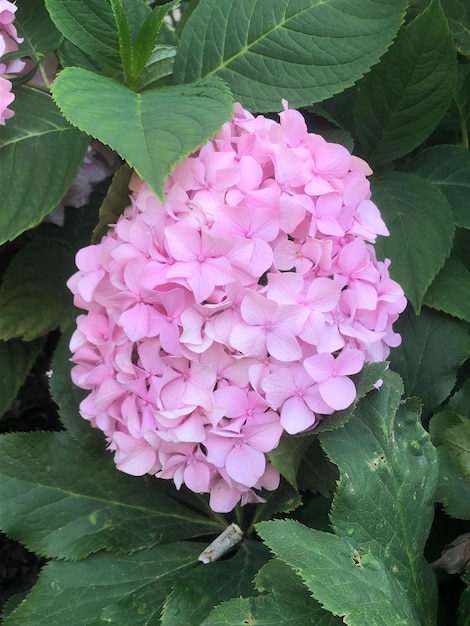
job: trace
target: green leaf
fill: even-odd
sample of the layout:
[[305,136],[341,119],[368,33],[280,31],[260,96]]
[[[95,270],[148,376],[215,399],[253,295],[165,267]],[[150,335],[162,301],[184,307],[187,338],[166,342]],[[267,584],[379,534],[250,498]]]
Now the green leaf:
[[146,590],[146,596],[152,605],[147,607],[134,607],[137,614],[140,609],[158,616],[172,582],[179,576],[195,566],[198,554],[201,550],[200,544],[181,542],[177,544],[160,545],[154,548],[129,555],[117,555],[104,552],[92,556],[80,562],[61,562],[53,561],[47,564],[40,573],[38,582],[23,603],[17,607],[5,622],[5,626],[63,626],[67,624],[79,625],[105,623],[110,623],[98,619],[107,606],[122,599],[136,595],[142,590]]
[[463,133],[468,135],[468,127],[470,124],[470,64],[458,64],[457,81],[455,97],[455,101],[461,121],[462,126],[464,126]]
[[408,307],[393,327],[402,337],[402,344],[393,350],[391,356],[391,367],[400,374],[404,381],[406,396],[418,396],[423,402],[423,417],[427,417],[448,397],[456,382],[457,370],[470,353],[470,347],[467,327],[464,323],[435,311],[424,308],[418,318]]
[[28,56],[36,60],[40,60],[59,46],[63,38],[62,34],[57,30],[51,20],[43,2],[36,0],[22,0],[18,5],[18,10],[15,16],[15,25],[17,28],[19,36],[25,38],[20,48],[24,57]]
[[470,606],[470,565],[468,565],[465,573],[463,577],[464,582],[466,583],[466,587],[462,593],[460,597],[459,607],[458,612],[458,621],[457,626],[469,626]]
[[342,0],[325,0],[319,3],[308,0],[200,0],[184,27],[174,69],[174,80],[179,83],[195,81],[203,77],[216,75],[226,81],[238,101],[251,111],[279,111],[283,97],[292,107],[305,106],[325,99],[353,84],[376,63],[390,45],[402,21],[405,5],[402,0],[356,0],[353,5]]
[[266,593],[257,597],[238,598],[227,601],[214,609],[207,619],[202,622],[201,626],[243,626],[250,624],[261,626],[287,625],[304,626],[340,626],[344,622],[339,618],[333,616],[322,609],[310,595],[298,576],[288,567],[280,561],[272,559],[261,569],[256,578],[257,588]]
[[459,519],[470,520],[470,486],[468,482],[452,461],[448,452],[443,446],[437,446],[439,478],[435,497],[436,501],[442,503],[445,511],[450,517]]
[[66,281],[74,271],[74,255],[71,249],[57,242],[37,237],[25,245],[15,256],[7,268],[0,290],[0,339],[7,340],[21,336],[26,342],[35,339],[60,326],[65,327],[71,323],[76,313],[72,304],[72,297],[66,286]]
[[132,174],[131,169],[125,162],[118,171],[114,175],[105,198],[99,212],[99,222],[93,232],[92,239],[92,243],[98,243],[107,233],[111,224],[115,224],[125,208],[130,205],[130,194],[128,185]]
[[278,447],[270,452],[268,456],[273,465],[288,481],[295,489],[298,489],[297,482],[297,472],[303,456],[310,446],[312,442],[312,436],[297,437],[285,435],[281,439]]
[[148,548],[158,544],[219,532],[220,528],[217,524],[201,516],[159,491],[155,477],[131,477],[117,471],[103,443],[101,452],[94,446],[84,450],[66,432],[53,433],[17,433],[3,436],[0,440],[2,463],[1,487],[3,502],[0,513],[0,527],[11,537],[22,542],[32,551],[52,557],[72,559],[79,559],[102,549],[118,552],[126,552]]
[[70,360],[71,354],[69,348],[69,342],[74,328],[62,334],[51,361],[50,369],[52,373],[49,385],[52,398],[59,408],[59,414],[63,425],[73,438],[80,444],[95,450],[103,447],[103,440],[101,432],[91,427],[90,423],[81,416],[78,409],[80,403],[89,393],[74,385],[71,378],[71,371],[73,364]]
[[330,518],[336,535],[309,529],[289,520],[257,524],[258,532],[275,554],[297,572],[313,595],[326,609],[345,618],[345,622],[351,626],[403,624],[435,625],[436,595],[434,577],[423,556],[423,551],[433,519],[433,498],[437,481],[436,454],[428,435],[421,426],[415,401],[401,402],[402,385],[396,373],[386,372],[382,389],[369,394],[359,402],[354,418],[337,431],[320,434],[320,440],[328,455],[339,466],[340,478]]
[[469,484],[470,486],[470,419],[467,419],[462,423],[447,429],[441,435],[441,440],[446,449],[453,461]]
[[170,45],[162,45],[158,44],[154,49],[148,61],[146,66],[141,74],[137,83],[137,91],[142,91],[157,86],[158,81],[171,75],[173,71],[174,61],[178,47]]
[[406,165],[407,170],[424,178],[435,184],[446,197],[453,213],[456,226],[470,229],[470,212],[468,208],[468,199],[470,192],[470,151],[462,147],[450,145],[438,145],[421,152]]
[[[260,568],[269,558],[269,551],[261,543],[245,540],[232,558],[198,567],[176,582],[172,591],[166,600],[161,619],[161,626],[199,626],[211,611],[214,606],[227,599],[250,595],[255,591],[252,580]],[[126,626],[130,624],[140,624],[134,618],[127,621],[112,622]]]
[[432,308],[442,311],[460,319],[470,323],[470,272],[462,261],[455,255],[451,255],[446,263],[435,279],[426,293],[423,303]]
[[124,72],[126,83],[130,88],[133,88],[136,78],[133,73],[133,45],[129,26],[126,14],[123,8],[122,0],[110,0],[111,5],[117,28],[118,35],[119,51],[121,62]]
[[338,477],[337,467],[327,458],[319,443],[318,437],[315,437],[310,446],[302,458],[299,467],[298,478],[299,488],[302,490],[308,490],[314,493],[319,493],[328,498],[333,495]]
[[441,0],[443,8],[449,23],[449,25],[456,40],[458,49],[461,54],[466,56],[470,56],[470,10],[467,0]]
[[117,27],[112,9],[109,1],[97,0],[45,0],[45,4],[53,22],[66,38],[91,58],[97,58],[112,71],[120,71],[121,67]]
[[88,142],[88,138],[70,125],[62,116],[50,97],[22,87],[16,92],[16,96],[11,108],[15,111],[15,115],[1,131],[0,142],[0,187],[2,191],[2,205],[0,209],[0,243],[13,239],[24,231],[36,225],[51,211],[57,206],[72,184],[85,155]]
[[388,258],[392,260],[390,271],[392,277],[401,284],[415,311],[419,313],[426,291],[444,264],[452,248],[454,229],[452,212],[443,194],[431,183],[420,177],[400,172],[391,172],[374,178],[371,182],[373,198],[380,210],[390,232],[390,237],[379,239],[376,244],[377,258]]
[[[230,117],[232,112],[232,99],[227,89],[220,80],[207,79],[197,84],[168,87],[137,93],[111,79],[97,75],[80,68],[66,68],[57,77],[53,86],[53,94],[65,116],[77,126],[116,150],[137,172],[162,200],[164,183],[176,163],[210,139]],[[103,110],[107,112],[106,116],[101,115]]]
[[27,375],[43,348],[44,342],[42,338],[28,343],[17,339],[13,339],[9,341],[0,341],[0,417],[10,408],[16,396],[18,391],[24,382]]
[[135,42],[133,61],[133,72],[135,77],[138,78],[144,69],[151,56],[156,44],[158,35],[164,19],[168,12],[172,10],[181,0],[173,0],[161,6],[156,5],[143,24]]
[[350,543],[334,535],[308,528],[292,520],[276,520],[257,524],[257,531],[278,558],[293,568],[300,576],[309,590],[325,609],[338,616],[347,616],[344,621],[350,626],[422,626],[402,588],[381,562],[371,552],[360,552]]
[[381,60],[359,84],[354,115],[357,134],[370,161],[377,166],[407,154],[422,143],[433,131],[448,108],[453,97],[457,66],[452,37],[438,0],[432,0],[424,11],[398,32],[397,38],[390,49]]
[[360,403],[353,418],[339,431],[320,434],[320,440],[328,456],[340,468],[340,477],[330,517],[333,528],[337,535],[350,542],[362,553],[370,552],[381,561],[405,589],[423,624],[433,624],[436,605],[434,578],[423,556],[424,549],[433,519],[433,500],[438,478],[436,453],[428,435],[421,425],[419,417],[420,408],[415,399],[401,403],[402,384],[396,373],[390,372],[384,375],[384,383],[381,389],[366,396]]

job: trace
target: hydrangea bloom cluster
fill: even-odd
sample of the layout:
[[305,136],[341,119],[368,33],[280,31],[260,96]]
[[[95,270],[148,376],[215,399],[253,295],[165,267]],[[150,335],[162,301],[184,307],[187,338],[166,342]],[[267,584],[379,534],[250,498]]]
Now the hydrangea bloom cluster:
[[[0,59],[6,54],[18,51],[18,44],[22,43],[23,39],[18,37],[17,30],[13,23],[15,18],[15,13],[17,9],[16,5],[6,0],[0,0]],[[14,99],[14,95],[11,91],[12,87],[11,81],[6,78],[7,75],[20,73],[25,68],[25,62],[20,59],[4,62],[0,62],[0,125],[5,125],[5,121],[13,117],[14,112],[8,108]]]
[[391,327],[406,303],[401,287],[388,276],[389,261],[377,261],[373,245],[377,235],[389,234],[370,196],[368,165],[340,145],[326,142],[321,136],[309,133],[302,115],[285,104],[278,123],[263,116],[255,117],[236,104],[234,116],[209,143],[177,165],[165,185],[164,205],[138,176],[132,177],[130,205],[100,243],[79,250],[76,261],[79,271],[68,281],[77,305],[88,312],[79,316],[71,342],[74,383],[90,392],[80,405],[82,416],[104,432],[118,469],[133,475],[153,474],[199,493],[210,493],[210,505],[214,511],[229,512],[236,504],[260,501],[259,489],[275,490],[280,476],[267,457],[285,432],[294,434],[313,429],[324,417],[353,404],[357,393],[351,376],[361,370],[365,361],[382,361],[401,340]]

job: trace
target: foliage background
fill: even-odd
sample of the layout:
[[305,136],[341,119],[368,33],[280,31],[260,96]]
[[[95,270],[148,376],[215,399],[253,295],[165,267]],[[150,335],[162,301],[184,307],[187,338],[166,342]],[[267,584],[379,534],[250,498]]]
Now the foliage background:
[[[4,434],[0,439],[2,504],[0,528],[47,561],[30,595],[12,597],[3,610],[5,626],[81,624],[307,624],[392,625],[468,623],[470,574],[460,563],[459,574],[429,568],[444,547],[462,533],[470,516],[470,413],[469,352],[470,294],[470,155],[467,142],[470,113],[470,11],[465,0],[325,0],[201,0],[182,3],[183,17],[172,32],[162,20],[176,2],[152,8],[142,0],[18,0],[17,26],[25,40],[19,52],[39,65],[55,50],[64,69],[52,85],[52,99],[17,79],[14,117],[0,131],[1,240],[0,334],[2,430],[29,431],[27,413],[45,430]],[[96,190],[85,208],[68,210],[63,227],[41,221],[64,197],[80,167],[91,135],[112,147],[161,197],[164,180],[176,162],[209,139],[231,115],[232,97],[254,112],[276,113],[283,97],[305,113],[311,130],[341,143],[371,162],[373,196],[392,234],[377,244],[378,256],[392,258],[391,275],[403,285],[410,305],[396,326],[404,341],[391,355],[390,372],[378,364],[365,369],[357,381],[363,397],[380,375],[385,383],[313,436],[286,438],[271,458],[285,480],[264,506],[248,507],[233,514],[247,536],[235,554],[205,566],[196,560],[203,547],[233,519],[212,514],[204,499],[151,478],[136,479],[117,473],[101,439],[77,414],[81,392],[70,383],[67,342],[76,314],[64,282],[74,272],[74,252],[99,236],[110,221],[109,206],[121,210],[125,171]],[[50,391],[59,408],[60,424],[43,411],[41,394],[26,408],[23,382],[36,361],[34,372],[51,370]]]

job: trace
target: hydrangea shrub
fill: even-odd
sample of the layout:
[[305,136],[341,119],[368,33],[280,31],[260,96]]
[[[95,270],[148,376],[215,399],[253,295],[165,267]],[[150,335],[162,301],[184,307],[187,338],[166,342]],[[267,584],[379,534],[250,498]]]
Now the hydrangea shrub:
[[461,532],[470,516],[469,425],[470,221],[468,217],[470,48],[467,0],[355,0],[295,1],[283,0],[79,0],[0,0],[0,243],[0,429],[1,532],[44,558],[36,562],[40,577],[29,594],[8,599],[1,617],[6,626],[62,626],[68,624],[230,626],[242,623],[465,625],[469,609],[468,536]]
[[332,412],[350,407],[357,393],[350,376],[360,371],[365,361],[384,361],[400,340],[391,327],[407,304],[401,287],[388,276],[389,261],[377,261],[373,245],[377,235],[389,235],[370,194],[368,165],[339,144],[329,143],[319,135],[308,132],[302,115],[285,104],[279,123],[260,115],[255,117],[237,104],[233,117],[208,144],[176,165],[165,186],[164,204],[136,175],[131,181],[131,204],[100,243],[80,250],[77,256],[79,271],[69,282],[77,306],[88,312],[78,318],[78,327],[70,342],[75,365],[71,374],[76,385],[91,392],[80,406],[82,416],[104,432],[118,469],[133,475],[148,473],[185,485],[197,493],[210,493],[210,505],[215,511],[228,512],[241,500],[242,504],[259,500],[258,489],[274,490],[279,484],[279,473],[265,458],[278,444],[282,433],[296,434],[310,430]]

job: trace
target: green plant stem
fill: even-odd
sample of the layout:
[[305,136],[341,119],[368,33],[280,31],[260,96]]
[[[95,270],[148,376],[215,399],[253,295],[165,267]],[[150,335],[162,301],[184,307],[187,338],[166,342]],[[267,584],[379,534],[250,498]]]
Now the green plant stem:
[[45,85],[42,84],[35,81],[28,81],[27,85],[36,90],[46,94],[50,95],[50,88]]

